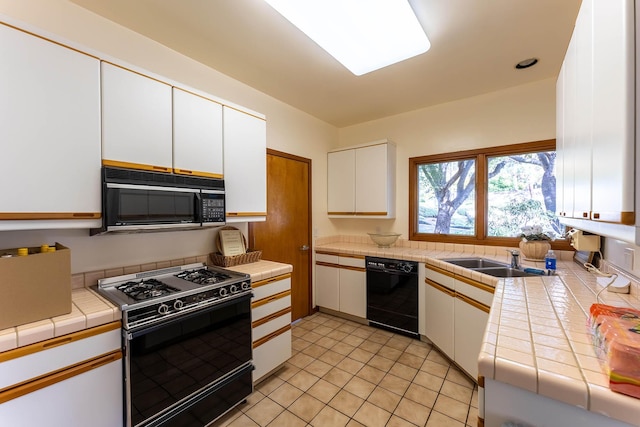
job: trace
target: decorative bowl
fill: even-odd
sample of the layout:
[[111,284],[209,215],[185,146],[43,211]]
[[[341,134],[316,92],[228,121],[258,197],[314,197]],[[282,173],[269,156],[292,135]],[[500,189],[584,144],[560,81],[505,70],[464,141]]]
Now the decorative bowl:
[[397,233],[389,232],[382,232],[378,233],[367,233],[373,241],[373,242],[377,244],[379,248],[388,248],[395,243],[398,238],[401,234]]

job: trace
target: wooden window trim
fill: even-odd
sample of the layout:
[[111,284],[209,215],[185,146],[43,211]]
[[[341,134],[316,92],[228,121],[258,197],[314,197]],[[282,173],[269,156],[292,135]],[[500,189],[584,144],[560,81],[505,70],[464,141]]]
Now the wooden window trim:
[[[488,157],[556,150],[556,139],[538,141],[478,149],[409,158],[409,240],[495,246],[510,246],[517,247],[520,239],[516,237],[494,237],[486,236],[487,214],[487,173],[486,169]],[[471,236],[466,236],[447,234],[432,234],[418,233],[418,166],[425,163],[448,162],[465,159],[475,159],[476,177],[475,191],[476,195],[476,212],[475,235]],[[573,250],[568,241],[564,240],[551,241],[552,249],[563,250]]]

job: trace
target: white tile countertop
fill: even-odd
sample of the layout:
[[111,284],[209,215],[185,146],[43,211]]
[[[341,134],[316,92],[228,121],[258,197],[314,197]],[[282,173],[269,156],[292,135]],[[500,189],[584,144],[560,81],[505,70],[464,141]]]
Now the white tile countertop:
[[[610,391],[608,381],[592,346],[586,323],[591,304],[596,303],[596,295],[602,286],[598,284],[595,276],[573,261],[569,252],[560,254],[558,261],[558,274],[553,276],[506,278],[495,278],[447,263],[438,259],[465,256],[480,256],[508,263],[509,255],[505,248],[436,243],[399,241],[391,249],[380,249],[366,238],[341,236],[337,238],[316,241],[315,251],[320,252],[377,256],[426,262],[456,274],[495,286],[495,293],[479,359],[479,376],[492,379],[544,396],[637,426],[640,419],[640,400]],[[633,282],[630,295],[604,292],[600,295],[600,303],[640,308],[640,284]],[[523,261],[524,266],[544,268],[543,263]]]

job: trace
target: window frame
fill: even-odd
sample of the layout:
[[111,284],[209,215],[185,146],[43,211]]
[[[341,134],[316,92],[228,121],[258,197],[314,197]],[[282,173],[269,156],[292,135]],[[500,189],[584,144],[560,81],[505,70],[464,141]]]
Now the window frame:
[[[501,237],[487,236],[487,216],[488,202],[487,198],[488,178],[487,166],[489,157],[531,153],[545,151],[556,151],[556,139],[538,141],[447,153],[443,153],[409,158],[409,240],[495,246],[512,246],[517,247],[520,241],[519,237]],[[476,211],[475,232],[473,236],[445,234],[418,233],[418,167],[423,164],[428,163],[449,162],[474,158],[476,173],[475,179]],[[551,242],[552,249],[563,250],[573,250],[568,241],[561,239]]]

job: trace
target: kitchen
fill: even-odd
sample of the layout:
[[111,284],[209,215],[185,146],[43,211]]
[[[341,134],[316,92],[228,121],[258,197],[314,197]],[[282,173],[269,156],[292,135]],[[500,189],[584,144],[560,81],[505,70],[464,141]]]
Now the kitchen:
[[[160,44],[88,11],[72,2],[17,2],[5,1],[0,4],[0,13],[50,33],[161,75],[171,78],[264,114],[267,118],[267,147],[313,158],[312,214],[314,219],[314,237],[338,235],[365,235],[376,228],[406,233],[408,219],[407,161],[399,160],[397,164],[396,219],[392,220],[350,221],[330,220],[326,213],[326,152],[337,147],[353,145],[386,137],[398,142],[398,159],[444,151],[457,151],[474,147],[501,145],[554,138],[556,130],[555,104],[556,76],[437,105],[365,123],[337,127],[314,117],[207,67]],[[3,231],[0,237],[4,248],[58,241],[73,249],[71,271],[75,273],[101,271],[126,265],[154,263],[160,260],[197,257],[212,251],[213,232],[207,231],[185,231],[179,233],[88,237],[86,230],[56,230]],[[566,29],[567,41],[571,29]]]

